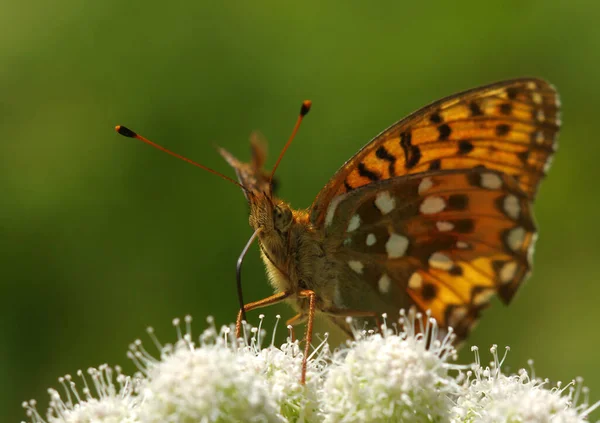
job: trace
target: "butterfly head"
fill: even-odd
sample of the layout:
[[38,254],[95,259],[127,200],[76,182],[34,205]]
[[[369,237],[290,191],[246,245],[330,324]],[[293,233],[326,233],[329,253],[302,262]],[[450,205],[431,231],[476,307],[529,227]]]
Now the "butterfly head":
[[260,193],[254,196],[250,202],[249,224],[255,230],[259,230],[259,240],[267,250],[274,252],[280,251],[283,252],[287,243],[288,235],[295,221],[295,216],[290,206],[281,200],[270,198]]
[[241,162],[230,153],[223,149],[218,151],[235,170],[239,183],[246,188],[244,192],[250,208],[250,224],[255,230],[260,228],[263,236],[269,233],[285,234],[289,229],[293,221],[293,213],[290,207],[283,201],[274,196],[275,185],[271,179],[271,172],[263,168],[266,157],[266,144],[256,135],[252,135],[251,142],[252,160],[248,163]]
[[219,147],[219,152],[236,173],[239,182],[245,189],[244,193],[249,203],[253,194],[262,193],[270,197],[273,195],[276,184],[270,181],[271,172],[264,169],[264,163],[266,158],[267,148],[266,143],[259,134],[255,133],[251,137],[251,148],[252,158],[249,163],[241,162],[225,149]]
[[296,218],[294,213],[287,203],[275,197],[276,181],[274,177],[275,171],[298,130],[301,122],[310,109],[312,103],[308,99],[302,103],[298,119],[290,137],[282,150],[274,167],[269,171],[264,168],[267,152],[267,143],[259,133],[254,133],[250,136],[252,160],[247,163],[242,162],[222,148],[218,151],[235,170],[239,183],[242,187],[250,208],[250,225],[256,230],[261,229],[259,236],[262,242],[271,235],[283,241]]

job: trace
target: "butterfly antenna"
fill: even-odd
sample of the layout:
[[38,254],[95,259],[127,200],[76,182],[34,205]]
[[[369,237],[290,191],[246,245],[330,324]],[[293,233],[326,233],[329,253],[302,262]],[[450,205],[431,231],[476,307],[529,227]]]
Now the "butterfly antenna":
[[269,184],[272,185],[273,177],[278,167],[280,162],[285,154],[290,145],[299,129],[301,123],[304,117],[310,110],[312,103],[310,100],[305,100],[302,104],[299,116],[296,123],[294,127],[291,135],[287,142],[283,148],[274,166],[269,180]]
[[124,126],[119,125],[115,127],[116,132],[126,137],[133,138],[137,139],[149,145],[170,155],[193,165],[211,173],[240,187],[244,191],[248,194],[248,189],[233,179],[221,173],[181,155],[171,151],[151,141],[140,135],[128,128]]

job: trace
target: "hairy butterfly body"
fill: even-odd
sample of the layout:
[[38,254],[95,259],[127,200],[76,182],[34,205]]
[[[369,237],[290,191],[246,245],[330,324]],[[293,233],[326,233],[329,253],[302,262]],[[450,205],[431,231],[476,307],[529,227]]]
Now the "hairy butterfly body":
[[[275,197],[272,190],[272,173],[264,170],[265,151],[259,142],[252,142],[253,160],[244,164],[225,151],[220,152],[236,172],[250,206],[249,222],[255,232],[270,281],[276,292],[272,297],[245,305],[238,317],[238,329],[244,312],[285,300],[291,303],[299,314],[288,322],[294,325],[308,320],[306,354],[311,340],[313,319],[316,312],[324,314],[349,333],[346,316],[374,320],[383,313],[394,316],[400,309],[415,306],[422,311],[429,310],[440,326],[453,328],[459,339],[465,338],[494,294],[508,304],[530,271],[536,232],[531,206],[539,184],[547,171],[554,152],[560,121],[558,96],[553,87],[540,79],[517,79],[497,83],[463,92],[432,103],[391,126],[373,139],[337,171],[307,210],[294,210],[285,202]],[[309,111],[310,103],[304,102],[301,117]]]

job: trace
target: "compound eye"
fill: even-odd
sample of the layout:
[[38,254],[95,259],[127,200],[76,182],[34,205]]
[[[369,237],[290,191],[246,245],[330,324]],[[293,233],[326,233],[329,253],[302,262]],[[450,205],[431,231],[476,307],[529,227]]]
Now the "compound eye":
[[280,221],[283,216],[283,211],[280,206],[276,206],[274,210],[274,217],[276,221]]
[[291,222],[292,218],[291,210],[288,208],[284,208],[280,206],[275,206],[273,214],[274,214],[274,223],[277,229],[282,230],[286,230],[289,226]]

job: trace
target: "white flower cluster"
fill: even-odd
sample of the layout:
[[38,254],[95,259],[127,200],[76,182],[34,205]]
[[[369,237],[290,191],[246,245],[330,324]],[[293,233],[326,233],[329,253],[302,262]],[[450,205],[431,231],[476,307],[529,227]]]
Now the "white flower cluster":
[[[587,421],[586,417],[600,405],[600,401],[590,408],[587,389],[583,387],[581,378],[562,388],[560,382],[554,387],[549,387],[549,381],[535,378],[532,368],[531,375],[524,369],[519,370],[517,375],[504,375],[500,370],[505,357],[500,361],[495,344],[491,349],[494,360],[488,367],[482,368],[478,349],[473,347],[476,359],[473,370],[467,373],[455,406],[453,422],[470,422],[493,423],[498,422],[517,423],[521,422],[542,423],[546,422],[561,423],[573,423]],[[579,397],[583,393],[585,397],[579,406]]]
[[244,326],[244,337],[236,339],[230,327],[216,328],[211,318],[208,327],[195,341],[192,335],[191,318],[186,317],[183,331],[180,320],[173,321],[179,338],[175,344],[161,345],[151,328],[147,331],[159,352],[158,357],[148,352],[139,339],[130,346],[129,355],[140,371],[130,378],[105,365],[88,371],[87,378],[80,371],[81,388],[68,376],[59,379],[64,393],[50,389],[50,405],[45,417],[39,413],[33,400],[23,403],[31,423],[138,423],[313,422],[413,422],[484,423],[551,422],[556,423],[585,422],[587,417],[600,403],[589,407],[587,393],[580,382],[553,387],[523,369],[516,375],[503,375],[495,346],[491,351],[495,361],[484,368],[475,349],[475,363],[470,366],[456,366],[452,332],[441,334],[434,319],[412,312],[400,315],[399,324],[384,325],[379,333],[354,330],[355,340],[333,353],[329,349],[326,336],[314,349],[308,361],[305,385],[300,384],[302,351],[291,336],[280,348],[275,346],[275,332],[267,347],[263,347],[265,334],[261,327]]
[[[63,388],[65,399],[61,397],[60,393],[54,389],[48,389],[50,400],[49,406],[45,419],[37,412],[35,399],[22,403],[31,422],[68,423],[98,422],[106,423],[131,423],[138,422],[136,410],[139,406],[140,398],[135,395],[136,387],[140,382],[139,377],[127,377],[122,374],[119,367],[113,369],[106,365],[102,365],[97,369],[89,368],[87,378],[81,370],[76,372],[84,388],[78,389],[70,374],[58,379]],[[90,389],[88,381],[90,380],[97,396],[93,396],[94,392]]]

